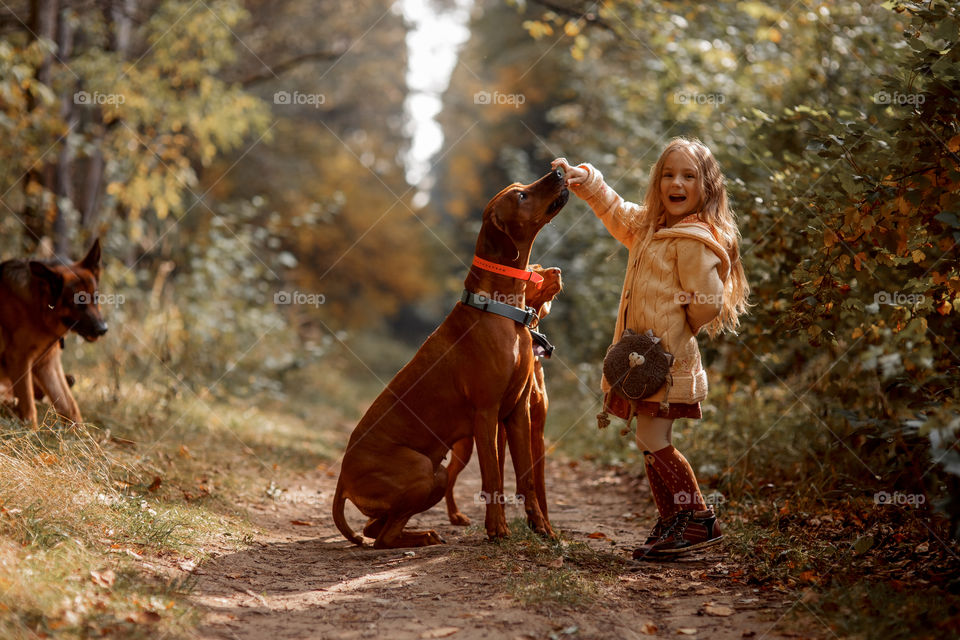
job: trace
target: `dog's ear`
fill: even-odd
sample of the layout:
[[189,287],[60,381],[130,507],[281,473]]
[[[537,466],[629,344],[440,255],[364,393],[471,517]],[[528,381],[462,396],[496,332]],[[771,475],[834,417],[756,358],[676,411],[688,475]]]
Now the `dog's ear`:
[[485,255],[492,255],[499,256],[509,261],[518,258],[520,254],[519,249],[509,233],[505,224],[495,208],[490,213],[488,220],[490,224],[490,228],[484,238],[484,245]]
[[94,240],[94,241],[86,256],[80,261],[79,265],[91,271],[98,280],[99,278],[101,267],[101,249],[99,237]]
[[62,294],[64,286],[64,280],[63,276],[42,262],[34,261],[30,261],[29,266],[32,277],[37,282],[47,291],[48,298],[44,303],[51,308],[55,307]]

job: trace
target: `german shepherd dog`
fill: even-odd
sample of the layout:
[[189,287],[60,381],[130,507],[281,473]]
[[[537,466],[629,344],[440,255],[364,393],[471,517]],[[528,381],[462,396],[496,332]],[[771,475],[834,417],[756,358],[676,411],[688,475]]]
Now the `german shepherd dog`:
[[100,315],[98,286],[101,269],[101,247],[97,238],[83,259],[72,264],[58,264],[28,260],[11,260],[0,263],[0,393],[12,391],[18,416],[33,427],[37,427],[37,413],[34,397],[46,393],[58,414],[76,423],[83,422],[80,410],[70,391],[70,385],[61,365],[62,339],[72,330],[91,343],[106,333],[109,328]]

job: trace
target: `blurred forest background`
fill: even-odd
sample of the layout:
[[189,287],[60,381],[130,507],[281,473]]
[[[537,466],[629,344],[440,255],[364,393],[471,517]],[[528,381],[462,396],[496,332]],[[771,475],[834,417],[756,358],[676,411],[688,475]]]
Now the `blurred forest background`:
[[[739,333],[701,342],[712,385],[701,424],[679,427],[678,444],[695,462],[704,483],[770,530],[805,536],[812,512],[840,514],[817,534],[855,543],[849,558],[885,558],[888,582],[907,565],[930,567],[924,583],[955,592],[960,587],[943,560],[955,563],[960,523],[960,321],[960,10],[954,2],[852,2],[792,0],[702,3],[607,0],[475,0],[470,10],[469,33],[441,102],[442,146],[421,186],[407,184],[405,158],[412,142],[405,115],[408,23],[398,2],[365,0],[355,3],[241,0],[6,0],[0,11],[0,256],[80,255],[97,235],[105,242],[104,311],[112,329],[101,344],[67,346],[67,365],[91,394],[120,399],[125,387],[138,384],[247,404],[336,403],[348,392],[369,401],[453,306],[467,271],[483,204],[504,185],[542,176],[555,156],[594,164],[626,200],[641,201],[653,163],[672,135],[700,137],[719,159],[738,220],[753,306]],[[632,438],[595,430],[601,357],[610,339],[627,254],[576,198],[539,237],[531,261],[563,268],[565,288],[544,328],[558,349],[545,368],[553,400],[547,431],[556,451],[608,462],[636,462]],[[850,587],[828,575],[834,556],[811,558],[758,539],[752,552],[795,586]],[[123,432],[121,415],[102,407],[90,417]]]

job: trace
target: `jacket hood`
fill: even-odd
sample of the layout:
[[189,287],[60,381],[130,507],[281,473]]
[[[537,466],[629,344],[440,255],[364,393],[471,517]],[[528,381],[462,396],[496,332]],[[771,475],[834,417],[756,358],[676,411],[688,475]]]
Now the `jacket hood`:
[[722,281],[726,282],[730,272],[730,261],[728,253],[716,238],[707,225],[701,222],[680,222],[671,227],[658,229],[654,234],[654,238],[691,238],[702,242],[710,248],[720,259],[721,263],[717,268]]

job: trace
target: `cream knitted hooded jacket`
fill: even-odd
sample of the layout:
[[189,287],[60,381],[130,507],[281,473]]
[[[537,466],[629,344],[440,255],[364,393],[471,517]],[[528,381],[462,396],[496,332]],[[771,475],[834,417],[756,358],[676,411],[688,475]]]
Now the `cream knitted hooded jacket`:
[[[640,211],[641,205],[625,201],[606,184],[600,171],[588,164],[579,167],[588,170],[588,177],[580,184],[571,184],[570,189],[587,203],[613,236],[629,249],[628,265],[621,295],[613,343],[617,342],[626,327],[640,333],[649,329],[662,340],[663,347],[676,357],[671,369],[672,381],[667,398],[668,402],[697,403],[706,397],[708,386],[696,338],[697,332],[717,316],[722,308],[724,285],[730,271],[729,257],[708,226],[692,214],[667,228],[662,217],[650,242],[644,248],[642,235],[628,226],[627,220]],[[666,387],[644,400],[661,402]],[[605,377],[601,384],[605,394],[611,387]],[[688,300],[682,295],[683,291],[694,295]]]

